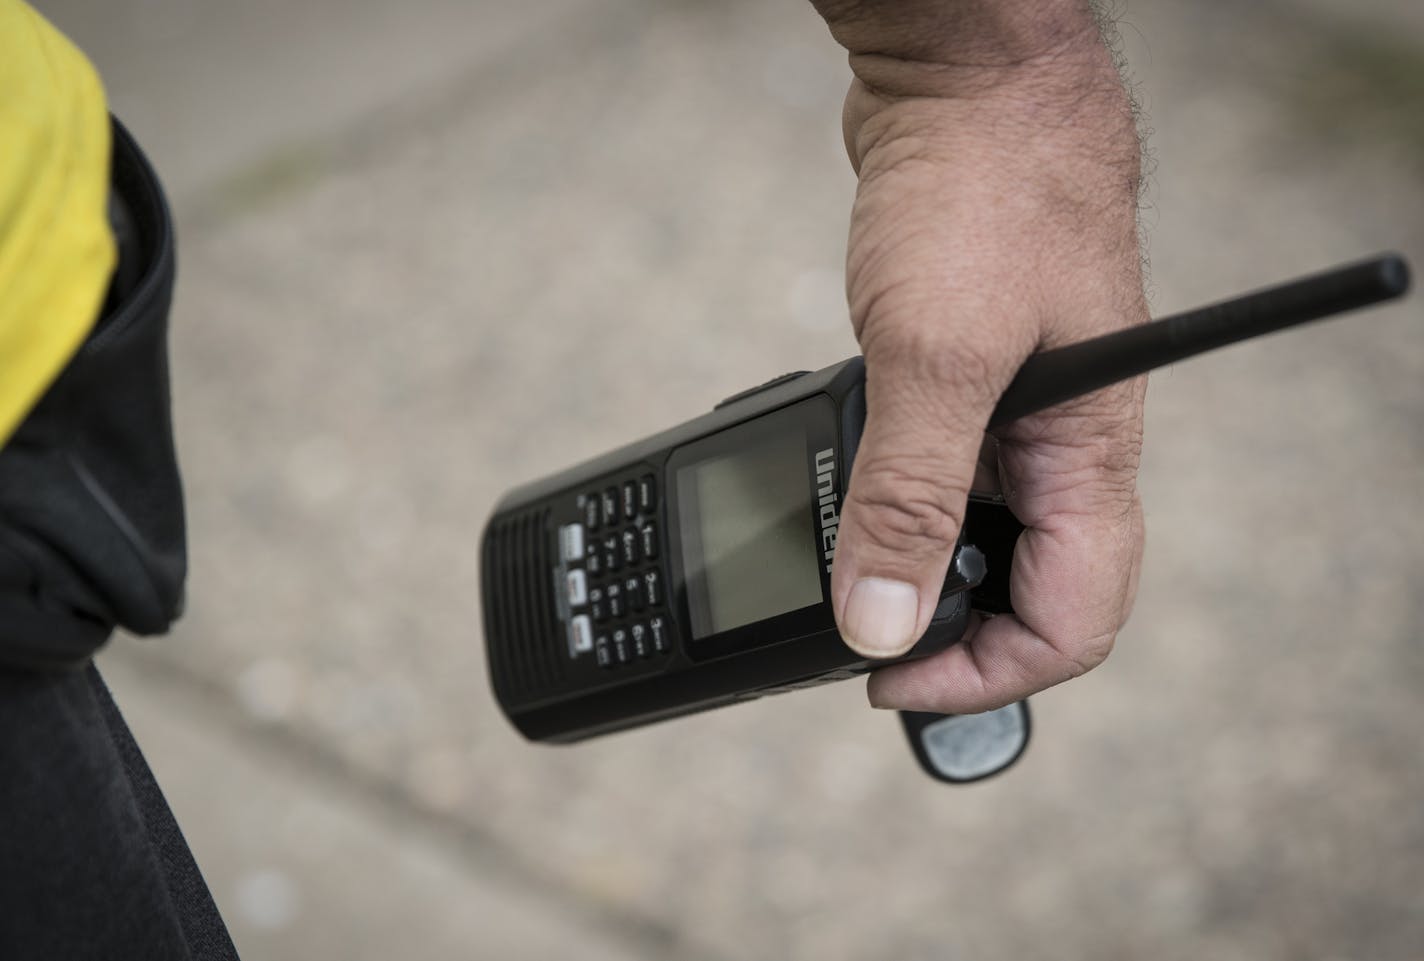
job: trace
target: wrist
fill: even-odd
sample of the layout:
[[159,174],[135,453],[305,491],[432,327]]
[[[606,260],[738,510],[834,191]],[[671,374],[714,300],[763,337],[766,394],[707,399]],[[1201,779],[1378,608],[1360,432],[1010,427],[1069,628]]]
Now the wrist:
[[857,168],[866,150],[856,146],[865,121],[902,101],[944,101],[944,107],[925,102],[889,112],[897,116],[989,119],[998,130],[1078,132],[1127,147],[1136,157],[1137,141],[1133,108],[1104,35],[1105,24],[1086,0],[1038,0],[1032,3],[1013,3],[1006,0],[813,0],[837,39],[847,50],[856,81],[848,95],[844,120],[847,145]]
[[[957,85],[958,92],[889,96],[859,76],[847,94],[843,119],[846,144],[853,166],[864,179],[906,162],[969,173],[1012,175],[1022,190],[1063,186],[1104,199],[1117,195],[1135,206],[1141,175],[1141,148],[1133,105],[1105,50],[1101,64],[1069,73],[1058,70],[1028,71],[968,89]],[[923,81],[922,88],[944,79],[941,75]],[[910,70],[900,76],[910,84]]]
[[1060,50],[1051,57],[1004,67],[969,66],[893,60],[878,56],[851,57],[857,76],[847,94],[843,119],[847,150],[859,175],[874,174],[907,161],[948,167],[966,173],[974,169],[1013,172],[1022,189],[1064,187],[1081,196],[1107,200],[1115,196],[1135,209],[1141,174],[1141,148],[1134,106],[1108,49],[1096,36],[1090,44]]
[[993,70],[1033,65],[1053,60],[1060,54],[1101,41],[1102,22],[1089,0],[1034,0],[1028,3],[1005,0],[811,0],[837,40],[854,58],[867,57],[929,64]]

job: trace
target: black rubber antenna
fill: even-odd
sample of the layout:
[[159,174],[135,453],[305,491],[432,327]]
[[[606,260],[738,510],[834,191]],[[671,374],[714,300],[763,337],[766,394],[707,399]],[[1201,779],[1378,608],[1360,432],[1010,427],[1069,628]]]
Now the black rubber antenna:
[[1384,254],[1097,338],[1035,354],[1026,361],[1002,396],[988,423],[992,428],[1139,374],[1220,347],[1294,326],[1401,297],[1410,287],[1410,267],[1399,254]]

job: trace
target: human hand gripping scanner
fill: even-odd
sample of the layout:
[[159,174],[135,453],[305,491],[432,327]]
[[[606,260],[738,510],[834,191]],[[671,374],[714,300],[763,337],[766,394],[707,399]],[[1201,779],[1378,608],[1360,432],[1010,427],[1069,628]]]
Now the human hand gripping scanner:
[[[532,741],[571,742],[734,703],[850,678],[892,663],[927,657],[961,640],[972,613],[1012,614],[1008,577],[1021,526],[1000,497],[973,493],[932,621],[910,652],[890,660],[869,660],[847,647],[835,626],[830,590],[840,509],[866,419],[865,365],[855,357],[818,371],[787,374],[724,400],[707,414],[508,492],[497,504],[482,541],[482,601],[489,671],[496,700],[513,725]],[[1409,288],[1409,268],[1399,256],[1385,255],[1028,358],[1001,398],[988,424],[991,429],[1118,381],[1214,348],[1400,296]],[[976,780],[1004,769],[1020,756],[1031,733],[1026,701],[983,714],[956,716],[903,711],[900,716],[915,755],[929,775],[952,783]]]

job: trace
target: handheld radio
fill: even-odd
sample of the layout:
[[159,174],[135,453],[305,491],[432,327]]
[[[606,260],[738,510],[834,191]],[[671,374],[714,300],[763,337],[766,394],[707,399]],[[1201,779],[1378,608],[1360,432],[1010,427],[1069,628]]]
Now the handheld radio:
[[[829,590],[840,507],[865,421],[865,363],[858,356],[818,371],[787,374],[726,399],[703,416],[509,492],[499,501],[483,535],[482,601],[489,670],[498,704],[519,731],[534,741],[570,742],[728,704],[856,676],[884,664],[931,655],[962,638],[970,612],[1011,612],[1007,575],[1021,526],[999,498],[973,494],[933,620],[913,649],[893,661],[868,661],[843,644],[834,622]],[[1408,288],[1409,272],[1401,257],[1386,255],[1028,358],[989,420],[992,427],[1199,352],[1400,296]],[[948,780],[971,780],[1011,764],[1028,736],[1027,714],[993,713],[990,737],[1007,738],[988,761],[956,772],[955,763],[986,752],[956,717],[902,714],[918,758],[930,773]]]

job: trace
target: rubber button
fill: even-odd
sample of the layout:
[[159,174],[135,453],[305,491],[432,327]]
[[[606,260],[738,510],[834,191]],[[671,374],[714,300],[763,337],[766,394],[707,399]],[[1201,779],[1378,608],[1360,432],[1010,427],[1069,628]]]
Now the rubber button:
[[569,629],[571,654],[576,656],[593,650],[594,645],[591,620],[587,615],[580,615],[573,618],[570,622]]
[[566,572],[566,594],[570,607],[580,607],[587,603],[588,597],[587,576],[581,568]]

